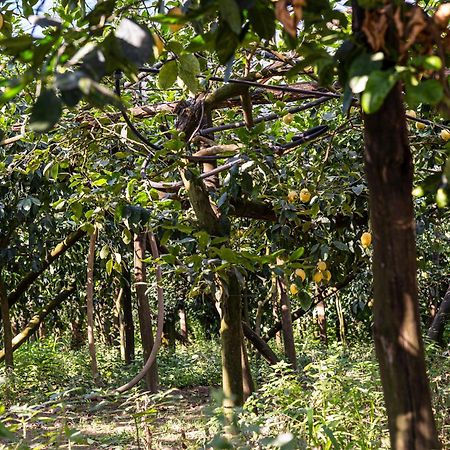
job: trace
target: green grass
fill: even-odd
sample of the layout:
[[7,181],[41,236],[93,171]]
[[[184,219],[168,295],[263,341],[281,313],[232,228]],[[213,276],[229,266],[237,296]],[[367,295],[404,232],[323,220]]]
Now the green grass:
[[[233,444],[235,448],[277,447],[286,448],[381,449],[389,447],[386,419],[377,365],[370,343],[345,347],[333,343],[327,348],[314,341],[302,341],[297,348],[301,370],[297,376],[281,363],[274,371],[261,361],[253,364],[253,371],[259,388],[236,415],[242,432]],[[140,361],[126,368],[120,360],[117,350],[100,345],[98,349],[98,361],[105,387],[99,390],[92,381],[87,350],[71,351],[65,341],[48,339],[23,345],[15,354],[15,373],[7,379],[1,371],[0,402],[7,407],[3,419],[15,409],[16,427],[19,433],[17,413],[22,408],[23,421],[30,424],[37,421],[37,417],[58,405],[63,409],[80,398],[84,409],[91,395],[103,395],[132,377],[141,366]],[[163,388],[190,388],[198,386],[219,387],[221,375],[219,344],[207,341],[177,348],[173,354],[164,348],[158,358],[160,379]],[[433,393],[436,417],[444,447],[450,448],[449,429],[450,367],[449,358],[439,348],[429,347],[427,353],[430,381]],[[223,441],[223,419],[217,402],[209,408],[209,420],[197,419],[199,424],[193,425],[205,437],[192,448],[212,443],[215,449],[227,444]],[[133,406],[129,415],[131,427],[122,438],[118,435],[108,435],[107,420],[102,421],[106,431],[96,442],[111,445],[133,440],[132,417],[136,412]],[[174,409],[162,407],[156,400],[154,408],[162,408],[166,423],[184,423],[175,400]],[[70,439],[70,432],[60,425],[57,438]],[[163,436],[165,428],[156,421],[153,427],[156,434]],[[38,415],[29,405],[41,404]],[[71,413],[71,420],[82,410],[75,408]]]

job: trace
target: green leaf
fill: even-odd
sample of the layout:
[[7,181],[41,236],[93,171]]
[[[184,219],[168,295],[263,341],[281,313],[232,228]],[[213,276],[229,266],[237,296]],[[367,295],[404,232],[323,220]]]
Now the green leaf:
[[175,82],[177,78],[178,74],[178,66],[176,61],[172,60],[164,64],[160,70],[158,77],[158,86],[162,89],[167,89],[171,87]]
[[299,291],[299,297],[301,306],[305,311],[311,307],[312,303],[312,299],[310,295],[303,289]]
[[113,259],[109,259],[106,264],[106,270],[109,276],[112,272],[114,264],[114,260]]
[[30,127],[33,131],[40,132],[44,132],[50,130],[58,121],[62,113],[62,102],[53,90],[43,90],[34,105],[33,104],[30,120]]
[[238,37],[229,27],[226,23],[221,23],[218,28],[216,32],[215,47],[220,64],[226,64],[233,55],[239,43]]
[[220,12],[222,17],[228,24],[233,32],[237,35],[239,35],[241,31],[241,15],[239,7],[235,0],[221,0],[219,4]]
[[195,93],[198,91],[199,85],[197,77],[200,73],[200,65],[198,59],[194,55],[190,54],[185,54],[180,56],[178,64],[178,75],[180,78],[191,92]]
[[385,99],[395,85],[398,79],[397,74],[391,71],[382,71],[378,70],[371,73],[367,82],[367,84],[361,99],[361,104],[365,113],[372,114],[378,111],[384,103]]
[[102,248],[100,252],[100,258],[102,259],[106,259],[110,252],[109,247],[106,243]]
[[407,102],[411,105],[417,105],[423,103],[433,105],[438,103],[443,97],[444,93],[443,88],[440,82],[436,80],[432,79],[431,80],[427,80],[420,83],[416,86],[410,85],[407,88]]
[[275,24],[275,16],[273,8],[266,2],[259,1],[255,3],[253,8],[248,11],[250,23],[253,29],[261,39],[271,39],[275,32],[276,25]]
[[122,232],[122,241],[127,245],[131,242],[132,238],[131,232],[126,227]]
[[290,255],[289,259],[290,261],[294,261],[300,258],[304,253],[304,247],[299,247]]

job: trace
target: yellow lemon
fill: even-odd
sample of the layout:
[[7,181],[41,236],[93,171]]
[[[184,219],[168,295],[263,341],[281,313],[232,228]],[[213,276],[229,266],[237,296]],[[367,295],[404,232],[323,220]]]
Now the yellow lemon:
[[442,139],[447,142],[448,141],[450,140],[450,131],[446,129],[442,129],[444,130],[441,130],[440,135],[441,139]]
[[424,130],[427,126],[425,123],[420,122],[416,122],[415,125],[416,129],[420,131],[420,130]]
[[[167,15],[173,17],[182,17],[185,15],[180,7],[173,7],[175,8],[171,8],[168,12]],[[169,28],[171,32],[176,32],[185,26],[182,24],[169,24]]]
[[364,248],[366,248],[370,246],[372,241],[372,237],[371,233],[367,232],[364,232],[361,237],[361,243]]
[[295,191],[289,191],[287,198],[288,202],[290,202],[291,203],[296,201],[298,197],[298,193]]
[[306,278],[306,274],[304,270],[300,268],[299,268],[295,270],[295,275],[300,278],[303,282]]
[[327,268],[327,266],[325,262],[323,261],[319,261],[317,264],[317,269],[322,272],[326,270]]
[[324,280],[327,282],[329,282],[330,281],[332,276],[330,271],[329,270],[325,270],[323,273]]
[[323,280],[323,276],[322,272],[318,271],[314,273],[313,279],[315,283],[319,283]]
[[308,189],[305,188],[300,191],[300,199],[303,203],[307,203],[309,202],[311,198],[311,194]]
[[282,119],[285,124],[291,124],[294,119],[294,117],[291,113],[287,113],[289,114],[284,115]]
[[297,286],[293,283],[292,283],[289,288],[290,292],[292,295],[296,295],[299,291]]
[[416,112],[413,110],[407,110],[406,113],[406,115],[411,116],[411,117],[416,118],[417,116]]

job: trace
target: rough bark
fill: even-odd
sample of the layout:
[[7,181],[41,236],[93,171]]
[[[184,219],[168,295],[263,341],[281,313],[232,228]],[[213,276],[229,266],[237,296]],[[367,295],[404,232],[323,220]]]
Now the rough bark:
[[420,331],[416,271],[415,225],[412,197],[413,177],[413,162],[408,142],[406,120],[400,83],[390,92],[379,112],[364,116],[365,167],[369,190],[370,214],[374,239],[373,266],[374,288],[374,338],[388,416],[388,422],[392,448],[398,450],[440,449],[432,410],[430,389],[425,366],[423,344]]
[[446,323],[450,316],[450,285],[440,306],[428,331],[428,338],[436,342],[441,345],[444,345],[443,339],[445,327]]
[[[27,341],[30,336],[36,331],[43,322],[47,316],[63,303],[67,299],[69,298],[71,294],[75,292],[76,286],[72,285],[62,291],[49,303],[35,314],[28,323],[23,330],[12,339],[12,350],[14,351]],[[5,359],[5,348],[0,351],[0,362]]]
[[294,370],[297,370],[297,363],[293,330],[292,324],[291,311],[291,306],[289,297],[287,294],[285,281],[280,277],[278,277],[278,287],[280,299],[281,318],[284,348],[285,355],[292,366]]
[[2,314],[3,334],[3,341],[4,345],[3,356],[0,360],[5,359],[6,370],[13,370],[14,365],[13,348],[13,340],[11,323],[9,311],[9,306],[7,294],[5,286],[3,280],[3,276],[0,270],[0,309]]
[[94,330],[94,275],[95,253],[95,247],[98,231],[96,227],[90,238],[87,268],[86,300],[87,312],[87,331],[89,351],[91,362],[91,370],[93,378],[97,384],[100,380],[100,376],[98,368],[96,353]]
[[233,269],[228,272],[227,293],[224,294],[221,306],[222,313],[220,330],[222,354],[222,366],[223,386],[224,400],[223,407],[230,408],[243,405],[243,399],[242,369],[241,350],[241,291],[238,279]]
[[122,279],[122,285],[123,293],[121,306],[122,310],[123,343],[123,356],[125,364],[130,364],[135,358],[135,348],[134,335],[135,331],[133,318],[131,286],[131,274],[127,267],[124,271],[124,275]]
[[[144,363],[147,361],[151,353],[154,343],[150,308],[147,295],[146,269],[145,264],[142,260],[145,259],[146,243],[146,233],[135,234],[134,245],[134,266],[135,284],[138,307],[138,312],[140,327],[141,338],[143,347],[144,357]],[[159,383],[157,366],[156,361],[146,374],[144,378],[147,389],[154,394],[158,391]]]

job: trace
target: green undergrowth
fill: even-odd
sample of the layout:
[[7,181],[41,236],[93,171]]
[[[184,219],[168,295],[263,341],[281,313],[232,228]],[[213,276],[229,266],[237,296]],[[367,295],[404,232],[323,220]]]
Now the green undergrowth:
[[[230,440],[225,438],[225,421],[219,406],[209,421],[209,428],[216,431],[203,448],[229,448],[338,449],[390,449],[387,421],[377,363],[373,352],[367,344],[346,347],[336,344],[325,349],[318,344],[309,342],[298,347],[301,363],[299,374],[293,374],[288,365],[281,363],[268,373],[256,392],[248,399],[243,409],[236,411],[235,420],[240,431],[239,435]],[[450,448],[450,413],[450,360],[440,349],[429,347],[427,356],[436,417],[443,448]]]
[[[219,396],[205,409],[196,426],[207,437],[188,448],[267,448],[376,449],[389,448],[386,418],[376,360],[368,342],[345,347],[339,344],[331,344],[326,348],[316,341],[304,341],[297,346],[300,374],[293,374],[284,362],[271,369],[263,361],[252,358],[257,391],[249,398],[244,407],[236,412],[235,417],[240,433],[230,441],[225,438],[224,425]],[[45,411],[46,405],[54,401],[70,403],[75,398],[88,399],[93,395],[105,395],[132,377],[141,366],[140,361],[126,367],[120,360],[117,350],[98,345],[98,362],[104,385],[99,388],[92,382],[87,350],[72,351],[64,340],[45,339],[25,345],[15,353],[15,373],[7,377],[1,372],[0,401],[7,409],[0,416],[4,418],[24,405],[42,404],[40,411]],[[213,388],[220,386],[221,370],[219,344],[213,340],[178,347],[174,353],[164,348],[158,358],[160,380],[163,389],[205,386]],[[450,448],[449,429],[450,365],[448,356],[439,348],[429,347],[426,352],[437,422],[444,448]],[[154,405],[152,415],[159,408]],[[138,353],[137,360],[142,360]]]

